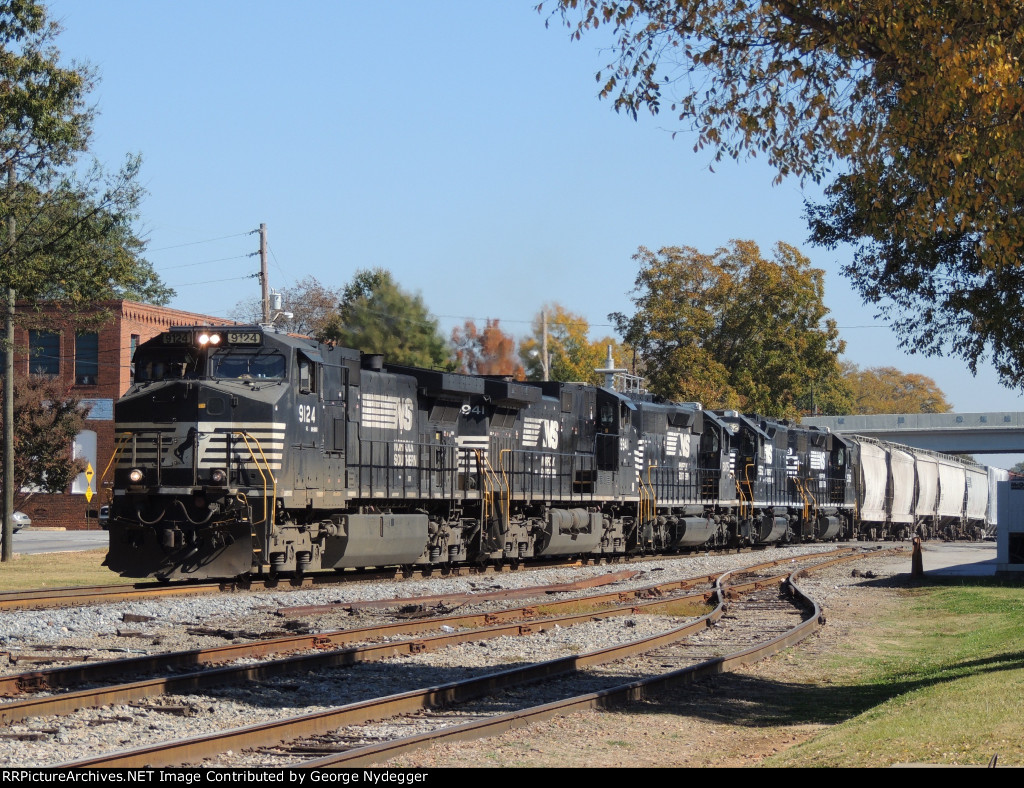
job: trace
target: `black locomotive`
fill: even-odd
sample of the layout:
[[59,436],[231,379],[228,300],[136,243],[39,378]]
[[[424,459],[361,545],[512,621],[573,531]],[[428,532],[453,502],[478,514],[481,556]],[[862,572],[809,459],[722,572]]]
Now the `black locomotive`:
[[134,357],[135,383],[115,407],[116,437],[108,567],[128,577],[215,578],[375,566],[515,562],[542,556],[607,556],[719,546],[849,538],[858,534],[858,441],[825,431],[728,412],[708,412],[695,403],[669,403],[650,396],[579,383],[527,382],[389,365],[382,358],[257,326],[173,328],[140,346]]

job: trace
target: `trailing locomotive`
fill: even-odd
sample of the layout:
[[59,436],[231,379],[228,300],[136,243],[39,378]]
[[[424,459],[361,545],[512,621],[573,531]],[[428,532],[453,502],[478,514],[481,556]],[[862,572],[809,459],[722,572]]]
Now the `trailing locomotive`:
[[[953,528],[955,483],[945,481],[951,468],[969,468],[951,457],[920,462],[935,471],[934,505],[949,487],[948,506],[917,505],[917,481],[899,469],[913,452],[797,425],[578,383],[535,383],[387,365],[382,358],[257,326],[173,328],[137,348],[134,385],[116,405],[108,567],[128,577],[209,578],[374,566],[506,562],[565,555],[608,556],[720,546],[904,535],[912,528]],[[972,484],[960,490],[960,526],[977,512],[976,500],[965,510]]]

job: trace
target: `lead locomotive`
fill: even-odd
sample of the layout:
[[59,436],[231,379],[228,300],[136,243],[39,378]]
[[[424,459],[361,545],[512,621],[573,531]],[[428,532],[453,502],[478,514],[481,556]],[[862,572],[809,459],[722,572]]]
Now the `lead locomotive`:
[[382,358],[256,326],[173,328],[137,348],[134,385],[115,406],[115,445],[108,567],[128,577],[219,578],[373,566],[508,562],[563,555],[605,556],[717,546],[843,538],[855,535],[859,442],[826,431],[724,412],[578,383],[532,383],[387,365]]

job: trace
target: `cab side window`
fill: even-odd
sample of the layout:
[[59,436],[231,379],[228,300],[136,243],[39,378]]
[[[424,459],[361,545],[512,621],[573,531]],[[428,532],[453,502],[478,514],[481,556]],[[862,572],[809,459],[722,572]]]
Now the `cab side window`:
[[310,393],[316,393],[317,389],[317,374],[316,365],[308,359],[300,355],[298,358],[298,379],[300,392],[305,394]]

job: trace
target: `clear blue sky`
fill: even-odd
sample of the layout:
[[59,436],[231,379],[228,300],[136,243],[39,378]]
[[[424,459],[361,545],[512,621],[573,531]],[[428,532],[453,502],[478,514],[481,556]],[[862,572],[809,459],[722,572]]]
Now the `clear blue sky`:
[[589,319],[595,336],[609,332],[607,314],[627,310],[636,267],[631,258],[639,246],[689,245],[709,252],[735,238],[756,240],[766,251],[779,240],[798,246],[827,274],[826,299],[847,343],[846,358],[862,366],[889,365],[934,377],[957,411],[1021,410],[1020,396],[999,386],[990,367],[973,379],[961,362],[907,355],[837,271],[849,254],[809,247],[802,204],[818,195],[790,181],[772,187],[773,174],[762,161],[728,162],[709,170],[710,154],[693,151],[693,139],[667,116],[632,121],[596,98],[595,71],[608,61],[597,38],[577,42],[533,9],[534,0],[390,0],[366,3],[319,0],[298,4],[245,0],[53,0],[48,7],[66,28],[58,43],[64,57],[90,63],[100,71],[93,152],[112,168],[128,153],[141,153],[148,197],[142,207],[143,229],[150,242],[149,260],[178,295],[171,306],[220,316],[259,293],[257,256],[257,236],[244,234],[268,224],[271,286],[285,287],[310,274],[330,285],[344,284],[358,268],[387,267],[404,288],[420,293],[446,333],[467,318],[497,318],[512,335],[523,336],[542,304],[554,300]]

